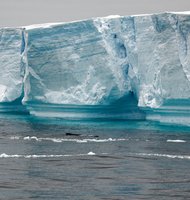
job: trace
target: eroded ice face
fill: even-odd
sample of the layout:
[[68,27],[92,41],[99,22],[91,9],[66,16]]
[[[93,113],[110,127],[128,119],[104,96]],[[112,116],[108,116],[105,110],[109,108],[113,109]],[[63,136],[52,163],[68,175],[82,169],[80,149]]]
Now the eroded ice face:
[[[120,18],[111,19],[107,18],[105,19],[87,20],[85,21],[62,24],[43,28],[37,28],[26,30],[27,55],[27,60],[25,86],[25,94],[24,101],[38,101],[47,103],[64,104],[90,105],[109,104],[122,97],[130,91],[130,83],[127,77],[127,67],[126,50],[123,42],[121,30],[119,32],[114,30],[117,26],[121,28],[121,22]],[[103,31],[107,31],[106,35]]]

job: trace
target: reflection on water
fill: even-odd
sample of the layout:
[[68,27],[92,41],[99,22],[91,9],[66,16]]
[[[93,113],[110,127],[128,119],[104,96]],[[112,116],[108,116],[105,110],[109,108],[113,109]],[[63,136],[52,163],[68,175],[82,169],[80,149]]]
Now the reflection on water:
[[18,119],[9,117],[0,119],[0,199],[54,199],[89,200],[106,199],[110,200],[143,199],[190,199],[190,131],[188,128],[176,127],[165,127],[145,122],[89,123],[62,123],[58,121],[54,123],[42,121],[38,122],[25,116]]

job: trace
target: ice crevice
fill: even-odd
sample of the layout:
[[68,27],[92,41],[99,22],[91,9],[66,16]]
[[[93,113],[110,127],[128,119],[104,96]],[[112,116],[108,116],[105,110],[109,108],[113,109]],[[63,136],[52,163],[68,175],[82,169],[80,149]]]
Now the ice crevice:
[[[13,105],[20,108],[21,104],[26,107],[30,114],[45,117],[57,117],[73,119],[87,118],[138,120],[152,120],[164,123],[190,125],[190,53],[189,49],[190,45],[190,13],[179,13],[165,12],[167,13],[127,16],[115,16],[101,17],[67,23],[44,24],[15,28],[0,28],[0,60],[1,64],[0,83],[0,111],[6,111],[8,105],[12,106],[7,110],[11,111]],[[18,103],[17,99],[22,100]]]

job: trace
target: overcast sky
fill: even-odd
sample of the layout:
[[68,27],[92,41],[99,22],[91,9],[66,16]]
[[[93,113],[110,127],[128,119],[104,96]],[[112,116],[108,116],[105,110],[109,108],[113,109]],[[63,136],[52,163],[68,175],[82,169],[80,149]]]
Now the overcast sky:
[[14,26],[27,25],[39,23],[52,22],[57,22],[77,20],[84,19],[92,17],[101,16],[114,15],[112,14],[126,15],[137,14],[150,13],[168,11],[186,11],[190,10],[190,0],[0,0],[0,26]]

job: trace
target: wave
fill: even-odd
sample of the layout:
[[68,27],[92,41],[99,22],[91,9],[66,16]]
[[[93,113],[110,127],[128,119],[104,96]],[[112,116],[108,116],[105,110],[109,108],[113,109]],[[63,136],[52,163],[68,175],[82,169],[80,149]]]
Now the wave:
[[[107,153],[101,153],[97,154],[91,151],[85,154],[30,154],[26,155],[22,154],[8,154],[4,153],[0,154],[0,158],[34,158],[55,158],[72,157],[90,156],[107,156],[111,154]],[[190,160],[190,155],[179,155],[167,154],[149,153],[129,153],[128,155],[131,157],[135,156],[144,157],[151,157],[155,158],[156,157],[160,157],[174,159],[183,159]],[[117,153],[116,155],[118,155]],[[113,156],[112,154],[111,156]]]
[[132,154],[137,156],[152,157],[162,157],[166,158],[179,159],[185,159],[190,160],[190,155],[178,155],[164,154],[150,153],[134,153],[136,154]]
[[180,143],[186,143],[186,141],[185,140],[181,140],[177,139],[179,140],[174,140],[168,139],[167,142]]
[[56,138],[44,137],[28,136],[24,137],[14,136],[9,139],[17,140],[21,139],[24,140],[33,141],[31,140],[40,142],[43,141],[49,141],[58,143],[65,142],[72,142],[81,143],[94,142],[98,142],[100,143],[105,142],[109,142],[124,141],[128,141],[128,139],[124,138],[116,138],[100,139],[91,138],[89,139],[84,139],[68,138]]
[[[69,157],[73,157],[88,156],[93,156],[97,155],[96,153],[92,152],[89,152],[85,154],[59,154],[55,155],[57,154],[53,155],[53,154],[48,155],[44,154],[36,155],[34,154],[30,155],[14,154],[8,154],[4,153],[0,154],[0,158],[54,158]],[[105,155],[108,153],[100,153],[102,154],[97,154],[99,155]]]

